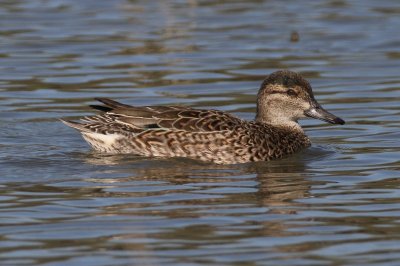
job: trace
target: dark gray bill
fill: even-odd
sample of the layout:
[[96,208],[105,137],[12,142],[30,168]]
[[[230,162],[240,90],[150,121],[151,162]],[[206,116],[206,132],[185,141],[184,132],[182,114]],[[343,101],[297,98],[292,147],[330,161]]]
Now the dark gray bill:
[[341,124],[341,125],[345,124],[345,121],[338,117],[330,113],[321,107],[322,106],[317,105],[317,106],[312,107],[304,112],[305,115],[309,117],[321,120],[328,122],[332,124]]

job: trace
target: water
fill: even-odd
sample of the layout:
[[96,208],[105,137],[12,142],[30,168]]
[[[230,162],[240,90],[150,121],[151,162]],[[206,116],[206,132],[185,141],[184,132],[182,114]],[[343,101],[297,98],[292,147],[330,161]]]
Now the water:
[[[306,265],[400,265],[400,135],[399,131],[400,63],[400,5],[398,1],[244,1],[126,1],[15,0],[0,2],[0,226],[0,265]],[[254,118],[255,93],[265,75],[282,67],[301,72],[312,84],[317,98],[324,107],[347,121],[345,126],[334,126],[311,120],[302,122],[314,144],[311,148],[283,160],[265,163],[220,166],[181,159],[148,159],[126,156],[110,156],[92,153],[77,132],[59,123],[58,118],[74,118],[93,113],[88,107],[95,97],[109,97],[133,105],[183,104],[199,108],[218,108],[247,119]],[[298,42],[290,42],[291,31],[298,31],[300,38]]]

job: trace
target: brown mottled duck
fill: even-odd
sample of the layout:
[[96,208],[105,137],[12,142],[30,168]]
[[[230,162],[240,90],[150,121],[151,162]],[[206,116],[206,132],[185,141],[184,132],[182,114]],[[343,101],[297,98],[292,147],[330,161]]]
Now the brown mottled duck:
[[225,112],[216,110],[203,110],[180,106],[132,106],[124,104],[105,98],[96,98],[105,105],[91,105],[103,113],[82,118],[80,123],[62,120],[65,124],[78,130],[86,141],[96,150],[100,152],[111,153],[132,154],[150,157],[184,157],[222,164],[244,163],[254,161],[267,161],[280,158],[294,153],[311,145],[310,141],[299,124],[297,120],[308,117],[319,119],[334,124],[345,124],[342,119],[324,110],[315,99],[310,84],[296,72],[281,70],[268,75],[261,85],[258,93],[256,117],[254,121],[247,121]]

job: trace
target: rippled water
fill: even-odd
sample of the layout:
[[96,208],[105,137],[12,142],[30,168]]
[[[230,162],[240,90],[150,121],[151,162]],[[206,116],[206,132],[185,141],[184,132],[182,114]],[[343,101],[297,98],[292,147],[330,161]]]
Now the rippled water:
[[[260,1],[126,1],[15,0],[0,2],[0,255],[1,265],[366,265],[400,265],[400,135],[399,131],[400,95],[400,5],[399,1]],[[58,118],[74,118],[93,113],[88,106],[94,97],[109,97],[134,105],[185,104],[193,107],[222,109],[247,119],[253,119],[255,94],[265,74],[283,68],[299,71],[311,81],[317,98],[326,108],[346,120],[345,126],[331,126],[318,121],[302,121],[314,144],[311,148],[283,160],[265,163],[220,166],[181,159],[164,160],[102,155],[91,152],[77,133],[59,122]],[[300,34],[297,42],[289,40],[293,30]]]

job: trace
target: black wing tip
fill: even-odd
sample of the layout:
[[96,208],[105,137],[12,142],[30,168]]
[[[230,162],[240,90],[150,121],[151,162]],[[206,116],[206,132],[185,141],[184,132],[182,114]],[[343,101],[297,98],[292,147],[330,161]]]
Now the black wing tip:
[[105,106],[99,105],[90,105],[90,107],[96,110],[98,110],[104,112],[108,112],[112,110],[113,108]]
[[119,103],[108,98],[99,97],[95,97],[97,98],[94,98],[95,100],[100,102],[108,106],[113,106],[117,103]]
[[112,100],[108,98],[98,97],[94,98],[94,99],[106,105],[106,106],[114,109],[115,108],[129,107],[129,105],[126,105],[116,101]]

